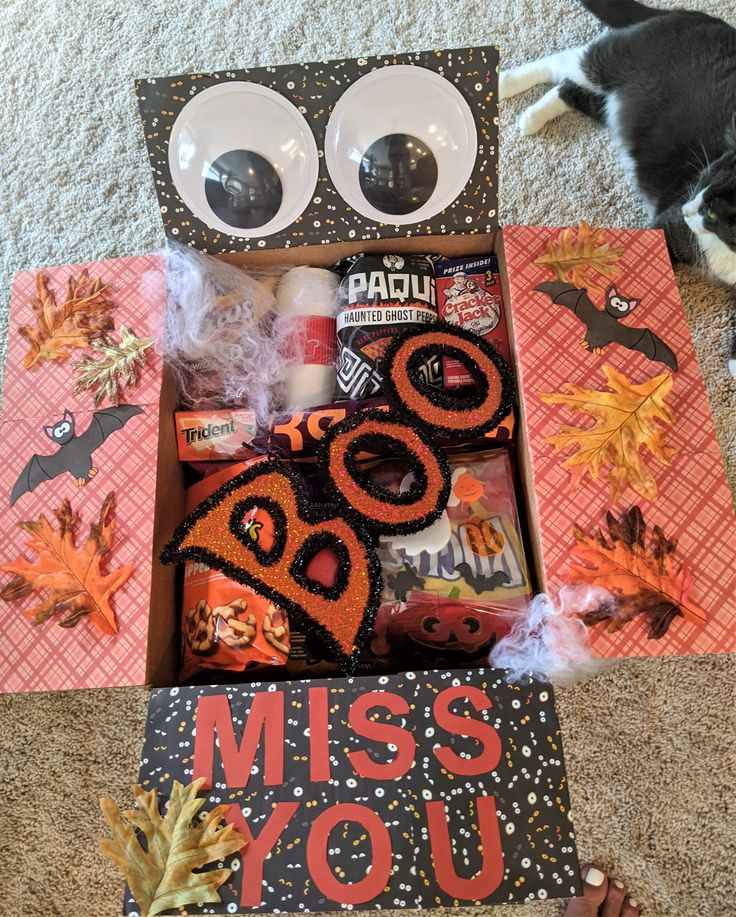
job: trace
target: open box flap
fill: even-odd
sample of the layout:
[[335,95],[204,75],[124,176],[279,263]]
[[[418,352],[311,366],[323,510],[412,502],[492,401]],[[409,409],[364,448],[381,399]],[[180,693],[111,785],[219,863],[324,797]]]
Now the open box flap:
[[[215,254],[422,235],[490,233],[497,228],[498,50],[492,46],[466,49],[429,51],[138,80],[136,84],[148,151],[165,230],[169,237]],[[415,175],[403,200],[386,203],[386,193],[394,194],[407,175]],[[392,150],[388,167],[373,146],[386,139]],[[248,174],[264,170],[260,182],[247,188]],[[237,156],[256,156],[239,165]],[[395,155],[407,160],[394,167]]]
[[[736,606],[733,558],[736,547],[736,523],[708,400],[662,233],[654,230],[595,230],[583,224],[579,230],[506,226],[503,235],[526,436],[532,469],[543,567],[549,590],[555,593],[563,584],[601,585],[624,597],[619,609],[625,620],[601,619],[591,630],[596,653],[608,657],[725,652],[736,649]],[[609,431],[599,443],[590,436],[593,429]]]
[[[72,300],[67,294],[69,277],[74,277],[75,301],[100,304],[109,321],[108,340],[120,343],[125,327],[142,340],[159,334],[166,294],[161,262],[155,255],[22,272],[16,277],[11,308],[3,421],[0,430],[0,499],[4,508],[0,516],[0,558],[3,613],[0,623],[0,691],[49,690],[141,684],[146,682],[152,576],[157,562],[153,554],[162,375],[161,359],[153,345],[143,348],[137,384],[124,388],[124,403],[117,407],[104,397],[96,407],[92,391],[74,393],[79,360],[103,358],[73,329],[59,322],[56,334],[47,333],[61,315],[48,300],[46,291],[54,292],[56,308]],[[33,347],[44,357],[29,368],[23,362]],[[33,327],[32,341],[17,332],[21,325]],[[54,350],[69,354],[66,359],[48,359]],[[34,295],[39,301],[35,318],[30,303]]]

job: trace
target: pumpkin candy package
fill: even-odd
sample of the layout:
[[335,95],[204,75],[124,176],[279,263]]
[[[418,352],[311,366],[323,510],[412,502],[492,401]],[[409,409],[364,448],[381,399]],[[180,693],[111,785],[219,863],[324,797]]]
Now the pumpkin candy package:
[[[376,619],[370,653],[380,663],[393,667],[399,659],[402,667],[424,663],[453,665],[485,660],[492,645],[510,629],[516,613],[526,607],[532,592],[519,523],[511,459],[506,449],[450,457],[452,487],[446,510],[436,523],[413,535],[382,539],[380,550],[384,584],[383,600]],[[385,488],[401,491],[411,484],[411,475],[401,476],[401,470],[389,463],[372,475]]]
[[[182,681],[189,681],[212,670],[240,672],[265,666],[280,666],[286,663],[290,647],[289,621],[283,610],[251,589],[194,560],[188,560],[184,567],[182,626]],[[187,514],[222,485],[249,466],[249,462],[232,464],[218,473],[208,475],[187,491]]]

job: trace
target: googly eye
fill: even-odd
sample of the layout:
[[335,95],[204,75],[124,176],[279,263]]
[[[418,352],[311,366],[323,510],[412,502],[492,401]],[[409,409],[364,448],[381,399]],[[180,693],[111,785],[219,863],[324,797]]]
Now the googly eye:
[[308,205],[316,185],[318,170],[318,153],[313,134],[300,112],[284,97],[269,88],[253,83],[233,81],[209,87],[198,94],[183,107],[172,128],[169,149],[169,165],[174,185],[182,200],[195,216],[211,228],[241,238],[268,236],[281,231],[293,223]]
[[364,216],[382,223],[406,225],[430,218],[446,208],[462,192],[472,173],[477,154],[477,133],[471,109],[462,95],[453,84],[433,71],[418,66],[394,65],[371,72],[353,83],[336,103],[328,123],[325,140],[326,165],[335,187],[347,204]]

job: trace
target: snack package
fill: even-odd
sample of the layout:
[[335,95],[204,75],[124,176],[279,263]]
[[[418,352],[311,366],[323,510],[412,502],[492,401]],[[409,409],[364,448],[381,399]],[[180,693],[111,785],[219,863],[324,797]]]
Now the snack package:
[[256,434],[255,412],[250,411],[224,410],[222,411],[179,411],[175,413],[178,456],[180,461],[198,462],[207,461],[227,461],[252,458],[257,454],[250,446]]
[[[252,444],[257,451],[280,457],[298,459],[304,456],[314,455],[327,430],[333,425],[359,410],[370,407],[388,410],[388,403],[379,397],[374,399],[340,401],[303,411],[283,412],[275,418],[267,431],[259,431]],[[494,429],[485,435],[484,440],[496,443],[512,441],[515,423],[513,411]]]
[[[435,268],[436,286],[439,316],[443,320],[476,333],[494,346],[508,362],[511,358],[497,257],[491,256],[437,261]],[[455,388],[472,383],[472,378],[460,362],[446,356],[443,360],[444,384],[446,388]]]
[[[183,651],[181,679],[187,681],[207,670],[243,671],[264,666],[280,666],[286,663],[290,646],[288,619],[284,611],[249,588],[196,561],[186,561],[184,571],[182,627]],[[250,464],[245,462],[231,465],[219,473],[208,475],[188,490],[186,512],[190,512],[224,482],[236,476]]]
[[[452,489],[446,512],[435,524],[414,535],[382,539],[379,550],[384,576],[383,601],[376,620],[370,650],[377,668],[406,668],[418,665],[466,665],[487,660],[488,652],[498,638],[509,631],[516,612],[524,609],[533,593],[521,538],[510,455],[504,449],[451,457]],[[372,470],[371,478],[385,488],[400,492],[412,482],[395,463],[386,462]]]
[[[338,262],[334,269],[342,275],[338,296],[337,335],[338,340],[337,397],[353,399],[369,398],[380,394],[382,382],[377,365],[390,341],[399,333],[409,327],[435,322],[437,315],[434,268],[429,256],[359,254]],[[426,368],[428,381],[441,384],[441,365],[439,360],[432,360]]]
[[288,458],[314,454],[328,428],[364,407],[387,408],[387,403],[379,398],[360,401],[351,400],[336,402],[304,410],[284,412],[275,417],[267,431],[259,432],[253,443],[254,447],[271,455]]

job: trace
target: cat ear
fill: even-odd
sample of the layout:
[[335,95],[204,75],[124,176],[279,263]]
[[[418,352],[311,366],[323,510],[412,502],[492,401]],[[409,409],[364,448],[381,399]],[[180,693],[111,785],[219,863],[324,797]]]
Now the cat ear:
[[632,299],[628,301],[628,311],[633,312],[637,308],[641,301],[640,299]]
[[611,283],[607,288],[605,292],[606,294],[606,298],[609,299],[614,296],[618,296],[617,291],[614,283]]
[[74,419],[73,414],[66,409],[65,409],[63,417],[63,420],[68,422],[73,423]]
[[47,437],[53,440],[54,439],[53,430],[54,430],[53,426],[44,426],[43,429],[44,432]]

